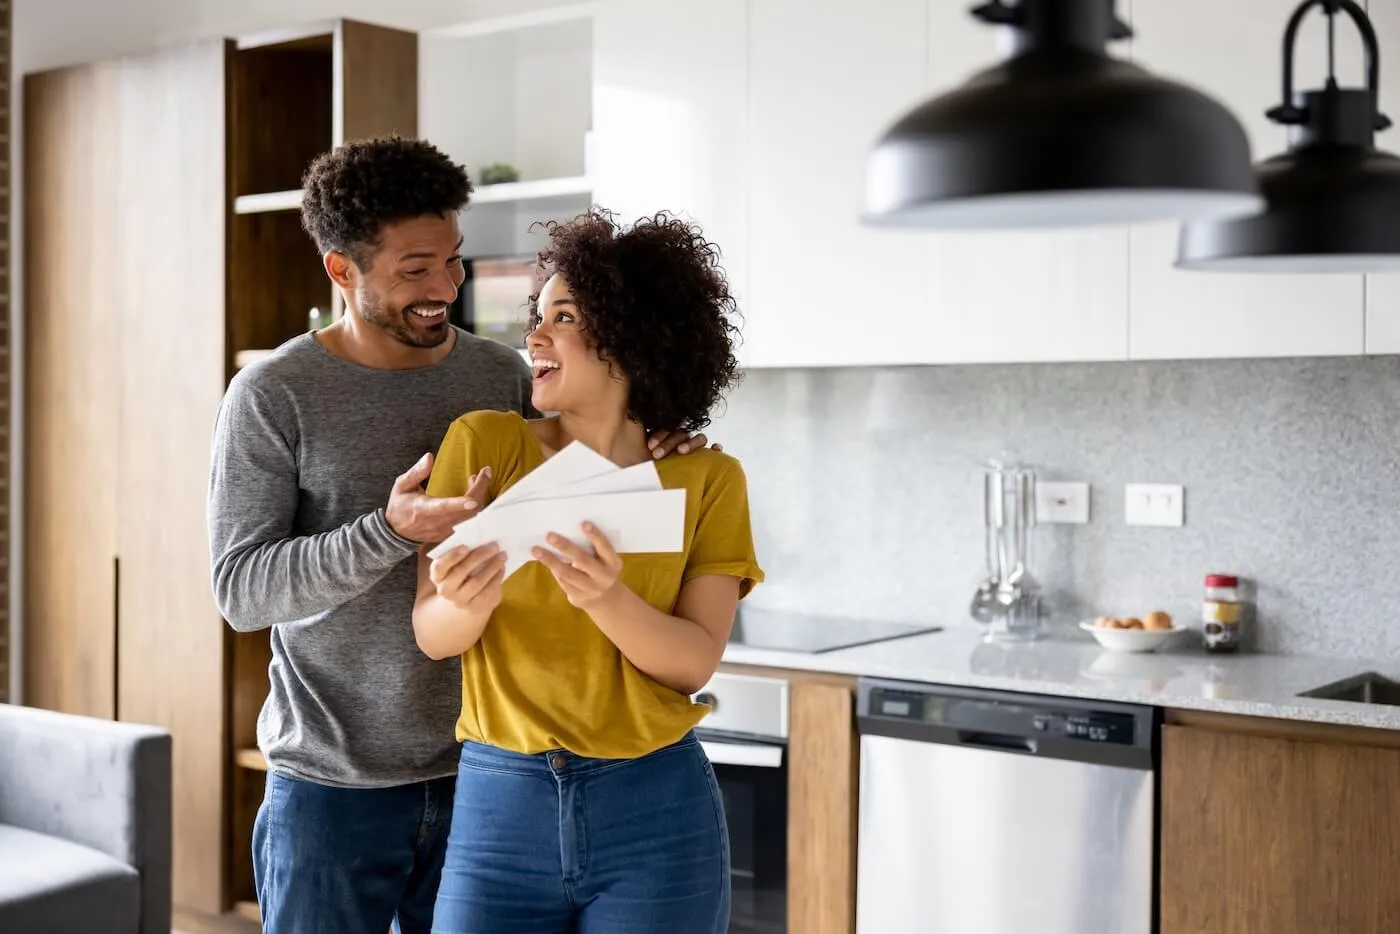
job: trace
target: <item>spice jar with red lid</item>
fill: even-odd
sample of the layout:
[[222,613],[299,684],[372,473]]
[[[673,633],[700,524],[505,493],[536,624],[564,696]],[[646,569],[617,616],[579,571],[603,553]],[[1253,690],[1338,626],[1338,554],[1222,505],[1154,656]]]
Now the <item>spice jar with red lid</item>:
[[1235,575],[1214,573],[1206,576],[1202,615],[1204,640],[1207,651],[1215,653],[1228,653],[1236,651],[1239,645],[1241,632],[1242,607],[1239,594],[1239,579]]

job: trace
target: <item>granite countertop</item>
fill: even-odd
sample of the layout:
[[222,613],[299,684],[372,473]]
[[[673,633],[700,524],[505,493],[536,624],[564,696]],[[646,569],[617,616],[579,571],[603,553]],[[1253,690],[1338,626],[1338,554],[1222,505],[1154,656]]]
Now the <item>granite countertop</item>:
[[[1032,643],[992,644],[982,641],[983,630],[970,622],[934,632],[819,653],[778,651],[730,643],[722,659],[727,663],[1076,697],[1264,717],[1400,730],[1400,707],[1298,697],[1298,693],[1370,670],[1391,675],[1382,663],[1366,660],[1253,654],[1215,655],[1204,652],[1187,631],[1155,653],[1115,653],[1102,649],[1088,634],[1072,629],[1053,629],[1047,637]],[[840,621],[793,618],[792,625],[840,625]]]

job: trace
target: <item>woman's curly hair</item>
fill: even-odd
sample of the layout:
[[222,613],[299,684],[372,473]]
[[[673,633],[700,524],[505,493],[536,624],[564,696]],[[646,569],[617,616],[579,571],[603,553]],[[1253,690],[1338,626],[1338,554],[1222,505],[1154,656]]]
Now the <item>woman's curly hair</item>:
[[385,225],[430,214],[445,215],[462,211],[474,190],[465,170],[442,151],[424,140],[388,136],[350,141],[313,159],[303,175],[302,225],[321,253],[333,250],[347,254],[364,269],[372,259]]
[[647,429],[697,431],[709,424],[711,410],[739,377],[734,349],[736,305],[719,262],[720,248],[705,239],[698,226],[661,212],[624,228],[616,224],[610,211],[595,209],[567,221],[544,223],[550,242],[537,258],[529,325],[532,330],[539,322],[538,299],[544,283],[556,273],[566,280],[583,315],[583,325],[600,357],[616,366],[629,380],[628,415]]

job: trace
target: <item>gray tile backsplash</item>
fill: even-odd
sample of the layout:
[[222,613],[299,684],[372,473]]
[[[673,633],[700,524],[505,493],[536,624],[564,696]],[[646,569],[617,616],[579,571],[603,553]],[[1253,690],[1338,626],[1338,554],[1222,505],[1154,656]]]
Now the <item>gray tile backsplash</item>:
[[[756,607],[816,614],[969,624],[967,605],[983,569],[981,463],[993,457],[1030,463],[1042,479],[1088,481],[1092,486],[1091,522],[1086,526],[1043,526],[1035,531],[1033,571],[1047,589],[1058,626],[1102,612],[1123,615],[1161,608],[1195,626],[1206,572],[1237,573],[1258,587],[1250,647],[1263,651],[1373,658],[1400,656],[1400,366],[1400,358],[1365,358],[750,371],[706,432],[742,460],[749,476],[756,540],[769,581],[750,598]],[[1128,527],[1123,522],[1123,486],[1130,482],[1180,483],[1186,487],[1186,526],[1178,529]]]

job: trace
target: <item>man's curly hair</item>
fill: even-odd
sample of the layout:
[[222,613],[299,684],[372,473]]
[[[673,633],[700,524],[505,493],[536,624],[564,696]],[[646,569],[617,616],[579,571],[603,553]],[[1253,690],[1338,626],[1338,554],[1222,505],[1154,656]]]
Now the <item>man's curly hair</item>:
[[459,212],[468,202],[473,189],[465,169],[427,141],[390,136],[350,141],[314,159],[303,176],[302,224],[322,254],[332,250],[344,253],[364,269],[372,259],[384,227],[391,223],[432,214],[442,215]]
[[530,329],[539,323],[538,299],[544,283],[556,273],[566,280],[582,313],[584,328],[600,357],[616,366],[629,380],[628,415],[649,430],[697,431],[709,424],[711,410],[739,377],[733,339],[739,330],[730,317],[738,312],[719,261],[720,249],[705,239],[698,226],[660,212],[624,229],[614,222],[611,212],[595,209],[564,222],[545,223],[550,242],[537,258],[534,289],[530,297]]

